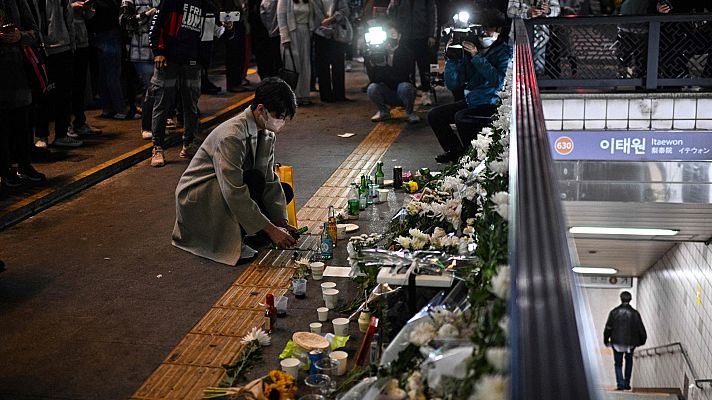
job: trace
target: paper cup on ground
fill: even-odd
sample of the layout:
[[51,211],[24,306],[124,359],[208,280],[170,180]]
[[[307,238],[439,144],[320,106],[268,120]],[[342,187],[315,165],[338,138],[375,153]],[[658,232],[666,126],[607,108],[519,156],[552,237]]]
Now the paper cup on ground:
[[323,291],[323,295],[326,307],[330,309],[331,309],[335,308],[337,299],[339,292],[337,289],[327,289]]
[[348,354],[344,351],[332,351],[329,355],[330,358],[339,362],[339,365],[336,374],[337,376],[341,376],[345,374],[347,370],[347,364]]
[[310,268],[312,272],[312,276],[314,280],[319,280],[323,279],[323,272],[325,268],[325,264],[322,262],[314,262],[310,264]]
[[332,321],[332,322],[334,330],[334,334],[337,336],[347,336],[348,334],[349,323],[349,319],[345,318],[337,318],[333,320]]
[[322,284],[321,282],[322,294],[325,290],[330,289],[336,289],[336,283],[334,282],[323,282]]
[[319,307],[318,309],[317,307],[318,319],[320,322],[324,322],[328,320],[328,316],[329,308],[325,307]]
[[309,324],[311,333],[321,334],[322,324],[323,323],[317,322],[314,322]]
[[340,240],[345,239],[346,235],[346,224],[337,224],[337,239]]
[[292,376],[296,379],[298,378],[300,360],[296,358],[285,358],[280,363],[281,367],[284,372]]
[[377,190],[378,196],[378,202],[381,203],[386,202],[388,198],[389,189],[379,189]]

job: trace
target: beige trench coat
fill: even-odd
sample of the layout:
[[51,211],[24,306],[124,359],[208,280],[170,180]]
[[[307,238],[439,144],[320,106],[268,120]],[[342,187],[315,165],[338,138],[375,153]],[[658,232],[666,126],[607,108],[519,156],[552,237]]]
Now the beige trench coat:
[[[208,135],[180,179],[176,191],[176,221],[172,236],[173,245],[196,255],[229,265],[235,265],[240,258],[242,241],[240,226],[249,234],[254,234],[263,229],[269,221],[287,220],[285,195],[278,177],[274,172],[274,155],[275,133],[266,130],[260,137],[259,150],[257,145],[258,131],[252,112],[249,108],[239,115],[221,124]],[[252,168],[262,171],[266,179],[264,200],[267,216],[262,213],[255,202],[250,197],[248,188],[243,182],[243,168],[249,169],[247,139],[252,142],[255,163]]]

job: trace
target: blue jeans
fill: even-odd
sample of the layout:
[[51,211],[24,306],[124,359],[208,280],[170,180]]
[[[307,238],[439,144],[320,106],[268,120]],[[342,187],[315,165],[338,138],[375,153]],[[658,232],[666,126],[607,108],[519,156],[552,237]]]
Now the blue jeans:
[[132,63],[141,84],[145,92],[142,102],[142,122],[141,127],[142,131],[152,131],[152,118],[154,102],[154,96],[152,90],[151,81],[154,70],[154,63],[150,61],[142,62],[132,62]]
[[120,34],[118,30],[112,30],[110,31],[93,33],[91,37],[91,44],[96,49],[98,69],[97,83],[102,107],[103,114],[109,115],[113,115],[117,113],[124,113],[127,109],[120,83],[121,75],[121,58],[122,54]]
[[182,101],[184,126],[183,141],[185,145],[192,142],[196,135],[199,127],[198,102],[201,91],[201,73],[202,67],[198,65],[181,65],[172,63],[169,58],[167,67],[161,70],[155,69],[151,82],[151,87],[154,97],[154,103],[152,121],[153,142],[155,146],[163,146],[168,115],[173,108],[178,91]]
[[414,110],[414,104],[417,92],[413,84],[409,82],[400,82],[395,91],[382,83],[371,83],[368,87],[367,93],[370,101],[376,105],[379,111],[383,113],[388,112],[390,106],[400,106],[405,107],[406,114],[412,114]]
[[[617,388],[622,389],[630,387],[630,383],[632,374],[633,360],[633,351],[627,353],[617,352],[614,348],[614,364],[617,384]],[[625,357],[625,372],[623,372],[623,361]]]

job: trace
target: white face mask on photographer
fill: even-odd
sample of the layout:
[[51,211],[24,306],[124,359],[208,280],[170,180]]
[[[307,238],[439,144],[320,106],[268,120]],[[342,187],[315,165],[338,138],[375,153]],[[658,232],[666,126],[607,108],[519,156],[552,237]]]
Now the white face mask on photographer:
[[497,39],[496,37],[481,37],[479,40],[482,47],[484,48],[488,48],[492,46]]
[[283,119],[273,118],[265,108],[265,112],[267,116],[265,122],[265,128],[275,133],[282,129],[286,121]]

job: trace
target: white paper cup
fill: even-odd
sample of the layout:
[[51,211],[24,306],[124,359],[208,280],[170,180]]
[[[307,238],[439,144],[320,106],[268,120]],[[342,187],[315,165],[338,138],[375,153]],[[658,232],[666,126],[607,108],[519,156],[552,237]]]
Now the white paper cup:
[[325,307],[319,307],[318,309],[317,307],[318,319],[319,321],[324,322],[328,320],[328,316],[329,308]]
[[346,224],[338,224],[337,227],[337,238],[338,240],[342,240],[346,238]]
[[339,291],[336,289],[327,289],[323,291],[323,295],[326,307],[330,309],[331,309],[335,308]]
[[317,322],[312,322],[314,323],[310,323],[309,328],[310,326],[310,330],[312,333],[321,334],[322,324],[323,323]]
[[280,364],[283,371],[296,379],[298,378],[300,362],[300,360],[296,358],[287,358],[282,360],[281,360]]
[[321,282],[322,294],[325,290],[330,289],[336,289],[336,283],[334,282],[323,282],[322,284]]
[[337,376],[341,376],[347,373],[347,364],[348,354],[344,351],[333,351],[328,355],[331,359],[340,362],[336,374]]
[[349,319],[345,318],[337,318],[333,320],[332,321],[332,322],[334,330],[334,334],[337,336],[347,336],[348,334],[349,323]]
[[379,189],[377,190],[378,196],[378,202],[381,203],[386,202],[388,198],[389,189]]
[[322,262],[313,262],[310,264],[310,268],[312,272],[312,278],[315,280],[319,280],[323,279],[323,272],[325,268],[325,264]]

